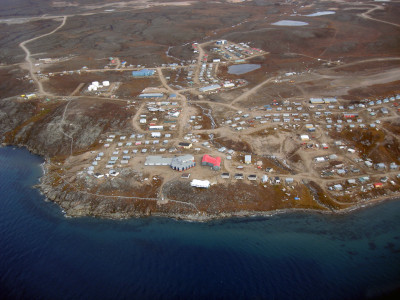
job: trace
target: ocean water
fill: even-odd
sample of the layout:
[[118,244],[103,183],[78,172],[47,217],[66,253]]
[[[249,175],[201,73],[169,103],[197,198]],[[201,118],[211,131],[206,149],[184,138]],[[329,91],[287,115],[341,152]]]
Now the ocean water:
[[65,218],[57,205],[46,201],[31,185],[36,184],[41,173],[41,158],[31,155],[27,150],[0,147],[0,299],[282,299],[371,299],[389,292],[400,291],[400,201],[390,201],[346,215],[335,216],[312,213],[291,213],[262,218],[240,218],[202,223],[193,223],[153,217],[118,221],[89,218]]

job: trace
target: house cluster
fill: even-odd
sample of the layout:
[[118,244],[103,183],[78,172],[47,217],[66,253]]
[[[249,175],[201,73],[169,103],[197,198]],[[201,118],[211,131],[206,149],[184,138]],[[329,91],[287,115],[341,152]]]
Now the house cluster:
[[177,102],[163,101],[159,102],[147,102],[146,104],[147,112],[140,115],[139,118],[139,125],[145,130],[162,130],[160,131],[168,130],[172,131],[176,129],[176,124],[181,112],[181,108],[179,107]]
[[216,47],[212,48],[212,52],[216,53],[222,58],[226,60],[233,60],[236,62],[243,62],[245,58],[252,57],[250,56],[265,54],[263,50],[256,48],[251,48],[248,44],[242,43],[237,44],[226,40],[218,40],[215,44]]
[[[398,95],[374,101],[366,99],[357,104],[351,105],[340,105],[338,100],[334,97],[320,98],[310,98],[308,105],[300,101],[296,102],[282,101],[283,102],[275,101],[270,105],[259,106],[253,108],[253,113],[244,113],[240,111],[225,120],[221,120],[223,124],[235,130],[239,131],[251,127],[255,127],[262,124],[272,124],[286,128],[291,128],[298,129],[306,123],[306,131],[310,132],[314,132],[318,126],[322,125],[328,130],[334,129],[340,132],[346,127],[353,128],[374,128],[381,122],[375,117],[390,115],[391,111],[389,107],[390,103],[397,109],[397,100],[400,100],[400,95]],[[366,119],[360,118],[360,114],[363,110],[368,112],[364,114]],[[319,124],[315,125],[309,123],[312,117]],[[268,113],[260,113],[265,110]]]
[[400,173],[393,176],[387,176],[375,177],[377,176],[372,177],[368,175],[361,176],[356,178],[351,178],[344,181],[338,182],[328,185],[328,190],[341,193],[348,194],[359,191],[363,192],[367,192],[376,189],[380,189],[391,186],[392,187],[397,187],[400,179]]

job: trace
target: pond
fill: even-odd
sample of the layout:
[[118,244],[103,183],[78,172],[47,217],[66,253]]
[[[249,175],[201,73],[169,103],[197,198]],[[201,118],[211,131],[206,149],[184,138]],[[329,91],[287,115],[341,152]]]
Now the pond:
[[279,26],[303,26],[310,25],[306,22],[299,21],[287,20],[283,20],[273,23],[272,24],[272,25]]
[[237,64],[239,65],[235,65],[229,66],[228,71],[229,74],[239,75],[247,73],[255,70],[260,68],[262,66],[259,64]]

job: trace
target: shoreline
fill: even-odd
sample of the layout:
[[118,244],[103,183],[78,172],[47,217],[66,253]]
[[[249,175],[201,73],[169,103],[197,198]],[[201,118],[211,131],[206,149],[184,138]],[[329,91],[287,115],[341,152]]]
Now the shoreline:
[[[256,218],[266,218],[281,214],[300,213],[309,213],[325,215],[347,215],[361,210],[366,209],[385,202],[398,200],[400,197],[388,197],[390,198],[381,197],[375,201],[340,210],[332,211],[300,208],[302,209],[295,208],[281,209],[266,211],[262,211],[258,212],[254,211],[242,211],[235,213],[224,213],[220,215],[211,215],[179,214],[173,213],[169,214],[156,212],[149,215],[141,214],[117,218],[118,217],[93,215],[71,215],[59,206],[62,213],[65,218],[73,218],[88,217],[100,219],[120,221],[137,218],[151,218],[151,217],[172,219],[177,221],[205,223],[205,222],[222,221],[231,219]],[[48,198],[44,195],[47,201],[55,202]]]
[[[47,195],[49,192],[44,190],[50,186],[43,184],[43,180],[49,173],[45,171],[48,164],[49,164],[48,159],[25,146],[21,145],[14,145],[2,143],[0,147],[9,147],[24,148],[34,155],[41,157],[44,161],[39,165],[42,172],[38,184],[32,185],[32,188],[37,189],[44,198],[45,203],[46,202],[50,201],[57,204],[64,217],[68,218],[89,217],[112,220],[125,220],[133,218],[140,218],[157,217],[173,219],[178,221],[197,222],[206,222],[238,218],[271,217],[278,214],[297,213],[315,213],[327,215],[344,215],[388,201],[399,199],[400,195],[396,196],[382,196],[360,202],[350,207],[338,210],[325,210],[301,208],[290,208],[262,211],[243,211],[215,214],[207,214],[203,213],[191,214],[168,213],[158,212],[142,213],[136,212],[132,214],[127,214],[121,211],[119,216],[108,214],[84,214],[80,215],[76,214],[69,214],[65,208],[60,203],[60,201],[50,199]],[[52,188],[51,192],[57,192],[56,188]]]

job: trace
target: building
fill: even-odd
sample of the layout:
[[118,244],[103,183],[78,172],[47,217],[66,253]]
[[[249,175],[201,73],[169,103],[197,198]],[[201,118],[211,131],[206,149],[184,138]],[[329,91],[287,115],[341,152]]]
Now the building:
[[293,184],[294,183],[294,179],[289,177],[287,178],[285,178],[285,183],[288,184]]
[[310,103],[313,104],[323,104],[326,102],[321,98],[310,98]]
[[257,175],[253,174],[252,174],[248,176],[248,180],[253,181],[257,180]]
[[146,157],[145,166],[169,166],[173,169],[178,171],[182,171],[187,170],[195,166],[194,157],[191,155],[185,155],[181,156],[177,156],[172,158],[168,158],[160,156],[148,156]]
[[149,130],[163,130],[163,128],[164,130],[163,125],[150,125],[149,128]]
[[135,77],[146,77],[151,76],[155,74],[155,70],[143,69],[142,70],[136,71],[132,71],[132,76]]
[[327,97],[329,98],[325,98],[323,99],[325,104],[337,103],[337,99],[333,97]]
[[224,88],[230,88],[235,86],[235,84],[231,82],[226,82],[223,84]]
[[245,164],[251,164],[252,163],[252,159],[251,155],[245,155],[245,159],[244,160]]
[[372,167],[373,165],[373,163],[369,161],[366,161],[364,162],[367,167]]
[[240,180],[244,178],[243,174],[241,173],[236,173],[234,176],[235,179]]
[[194,187],[205,188],[209,188],[210,186],[210,181],[206,180],[201,180],[193,179],[191,183],[191,186]]
[[267,175],[263,175],[261,180],[263,184],[264,183],[267,183],[268,181],[268,176]]
[[148,156],[146,157],[145,166],[170,166],[172,161],[172,158],[167,158],[159,156]]
[[178,147],[181,147],[185,149],[190,149],[192,147],[192,143],[182,142],[181,141],[178,145],[180,146]]
[[229,179],[230,177],[230,173],[222,173],[221,176],[221,178],[225,179]]
[[138,96],[138,97],[143,99],[152,98],[160,98],[164,97],[164,94],[162,93],[143,93]]
[[375,164],[374,168],[378,170],[384,170],[386,169],[386,165],[383,163],[379,163]]
[[172,169],[179,171],[184,171],[189,169],[195,166],[197,164],[195,164],[193,155],[185,155],[181,156],[173,157],[170,165]]
[[152,132],[151,135],[152,138],[160,138],[161,137],[161,133],[159,132]]
[[310,139],[308,135],[301,135],[300,137],[301,141],[309,141]]
[[200,88],[199,89],[200,92],[208,92],[217,90],[221,88],[222,87],[218,84],[214,84],[214,85],[207,86]]
[[335,184],[333,187],[334,190],[338,191],[342,191],[343,190],[343,186],[340,184]]
[[221,157],[213,157],[208,155],[204,155],[202,159],[202,165],[204,166],[208,166],[212,167],[213,170],[220,170],[221,164]]
[[223,45],[227,44],[227,40],[218,40],[217,42],[216,40],[216,45]]
[[343,117],[347,119],[356,118],[358,117],[358,114],[356,113],[343,113]]

